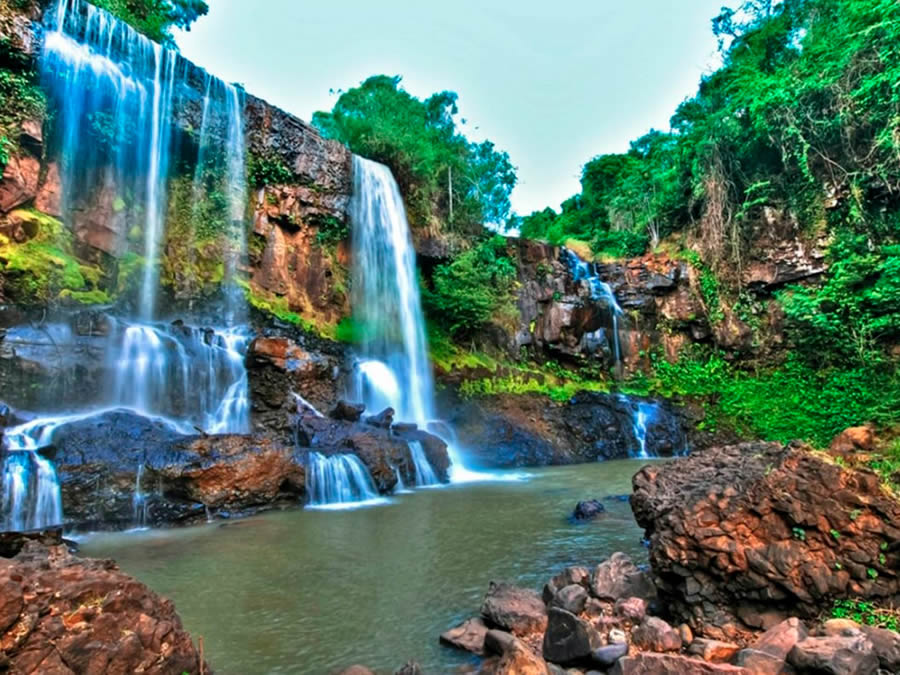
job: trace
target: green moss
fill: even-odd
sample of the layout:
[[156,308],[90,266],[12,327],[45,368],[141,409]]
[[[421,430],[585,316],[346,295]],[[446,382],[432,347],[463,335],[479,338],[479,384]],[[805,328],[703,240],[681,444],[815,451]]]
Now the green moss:
[[118,260],[115,293],[117,295],[124,295],[136,288],[143,273],[144,267],[146,263],[145,258],[134,252],[127,252]]
[[95,289],[88,291],[76,291],[65,289],[59,295],[59,299],[68,299],[86,305],[95,305],[110,304],[111,299],[105,291]]
[[500,394],[539,394],[559,402],[567,401],[580,391],[608,391],[609,387],[607,383],[600,381],[561,381],[554,378],[542,381],[526,374],[518,374],[504,377],[487,378],[465,381],[460,388],[461,394],[466,397],[495,395]]
[[282,321],[296,326],[309,333],[331,340],[336,339],[336,327],[324,324],[317,324],[306,319],[296,312],[292,311],[289,307],[287,298],[280,296],[268,295],[256,290],[249,282],[242,280],[236,282],[244,291],[248,304],[259,311],[270,315]]
[[13,299],[24,305],[38,305],[50,303],[62,297],[63,293],[98,291],[104,274],[98,267],[84,264],[76,259],[72,250],[71,233],[56,219],[32,209],[19,209],[10,214],[9,218],[19,222],[29,239],[22,243],[14,242],[5,237],[0,238],[0,258],[5,279],[5,288]]

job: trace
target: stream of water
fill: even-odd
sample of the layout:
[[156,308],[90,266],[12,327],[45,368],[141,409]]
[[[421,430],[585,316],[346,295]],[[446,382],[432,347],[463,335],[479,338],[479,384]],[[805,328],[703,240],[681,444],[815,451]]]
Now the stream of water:
[[173,601],[191,634],[203,637],[207,655],[217,673],[228,675],[331,673],[355,663],[365,663],[380,673],[391,673],[409,659],[418,660],[427,673],[445,673],[472,659],[468,655],[438,645],[438,634],[477,612],[490,580],[508,580],[537,590],[553,574],[568,564],[594,564],[619,549],[644,560],[641,535],[626,501],[606,500],[607,513],[595,522],[574,525],[567,518],[578,500],[630,493],[631,476],[645,463],[625,460],[586,465],[535,469],[528,481],[472,483],[394,496],[386,506],[336,511],[300,510],[270,514],[234,522],[187,529],[94,535],[81,542],[83,555],[115,558],[123,569]]

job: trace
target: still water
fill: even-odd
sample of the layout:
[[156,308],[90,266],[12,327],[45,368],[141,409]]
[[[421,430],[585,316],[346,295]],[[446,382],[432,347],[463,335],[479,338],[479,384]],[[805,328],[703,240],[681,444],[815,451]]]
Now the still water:
[[196,637],[203,635],[206,655],[217,673],[231,675],[274,673],[330,674],[356,662],[388,674],[410,659],[420,662],[428,673],[447,673],[469,660],[466,655],[438,645],[438,634],[475,613],[490,580],[506,580],[537,589],[554,573],[569,564],[594,564],[619,549],[644,560],[641,535],[626,501],[606,500],[607,513],[594,522],[576,525],[566,520],[578,500],[629,493],[631,476],[646,462],[626,460],[594,464],[529,470],[528,480],[459,485],[396,496],[386,505],[343,511],[300,510],[272,513],[244,520],[187,529],[92,535],[82,542],[83,555],[115,558],[123,569],[174,601],[187,629]]

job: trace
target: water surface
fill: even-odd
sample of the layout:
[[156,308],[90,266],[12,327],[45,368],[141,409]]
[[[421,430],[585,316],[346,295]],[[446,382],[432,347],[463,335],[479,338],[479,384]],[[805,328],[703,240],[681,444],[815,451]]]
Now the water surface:
[[438,645],[438,634],[476,612],[490,580],[508,580],[537,589],[554,573],[569,564],[594,564],[618,549],[644,559],[641,535],[626,501],[606,501],[607,515],[589,524],[573,525],[566,518],[578,500],[630,493],[630,478],[644,462],[629,460],[594,464],[531,470],[528,481],[468,484],[399,495],[386,505],[345,511],[292,511],[268,514],[244,520],[187,529],[94,535],[82,542],[82,552],[88,556],[116,558],[123,569],[174,601],[188,631],[204,638],[206,654],[217,673],[231,675],[274,673],[331,673],[359,661],[387,674],[411,658],[420,662],[428,673],[451,672],[469,657]]

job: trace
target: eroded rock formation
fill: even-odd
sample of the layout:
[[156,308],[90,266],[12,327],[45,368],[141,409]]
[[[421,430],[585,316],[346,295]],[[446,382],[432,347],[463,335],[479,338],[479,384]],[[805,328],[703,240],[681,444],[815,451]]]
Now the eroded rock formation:
[[[64,545],[49,545],[36,541],[28,541],[14,558],[0,558],[0,669],[23,675],[43,673],[65,675],[77,673],[153,673],[159,675],[195,675],[201,672],[201,657],[190,636],[184,629],[172,603],[120,571],[112,561],[81,559],[70,554]],[[209,666],[205,665],[204,672],[211,673]]]
[[792,616],[813,618],[836,598],[855,597],[890,605],[900,592],[897,570],[900,565],[900,505],[882,486],[877,474],[864,470],[851,470],[803,446],[768,443],[751,443],[707,450],[672,464],[645,467],[634,479],[633,510],[650,543],[650,559],[659,592],[670,611],[708,638],[739,640]]

